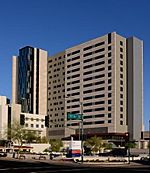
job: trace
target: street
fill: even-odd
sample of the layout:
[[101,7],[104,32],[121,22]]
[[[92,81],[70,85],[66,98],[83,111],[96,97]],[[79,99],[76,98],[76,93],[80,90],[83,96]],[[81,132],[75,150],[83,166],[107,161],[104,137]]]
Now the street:
[[37,160],[38,161],[32,160],[20,160],[8,159],[0,158],[0,172],[7,173],[17,173],[15,172],[22,173],[57,173],[62,172],[60,173],[69,172],[74,172],[88,173],[92,172],[93,173],[100,173],[98,172],[107,173],[114,173],[112,172],[119,173],[146,173],[150,172],[150,168],[149,166],[139,165],[133,165],[115,166],[107,165],[103,166],[99,164],[98,165],[80,164],[76,163],[60,162],[51,161]]

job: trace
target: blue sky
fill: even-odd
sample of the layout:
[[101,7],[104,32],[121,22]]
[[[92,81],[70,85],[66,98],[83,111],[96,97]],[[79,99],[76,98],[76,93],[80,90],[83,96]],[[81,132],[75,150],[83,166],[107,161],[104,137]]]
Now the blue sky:
[[54,54],[67,48],[80,43],[105,34],[109,32],[115,31],[119,34],[126,37],[135,36],[143,40],[144,42],[144,120],[145,128],[148,129],[148,121],[150,118],[149,100],[150,96],[149,88],[150,88],[150,47],[150,0],[0,0],[0,72],[0,95],[5,95],[9,98],[11,98],[11,70],[12,56],[18,54],[18,49],[27,45],[28,45],[44,49],[48,51],[50,55]]

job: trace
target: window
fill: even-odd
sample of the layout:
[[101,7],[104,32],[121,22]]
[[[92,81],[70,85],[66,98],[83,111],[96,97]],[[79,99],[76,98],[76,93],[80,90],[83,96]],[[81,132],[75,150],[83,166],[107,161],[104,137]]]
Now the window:
[[108,86],[108,90],[111,90],[111,86]]
[[83,50],[85,51],[93,48],[91,47],[93,46],[87,46],[89,47],[85,47]]
[[112,83],[111,82],[111,79],[108,79],[108,84]]
[[121,85],[123,85],[123,81],[121,79],[120,84]]
[[121,54],[120,53],[120,58],[123,59],[123,55]]
[[123,112],[123,107],[120,107],[120,111]]
[[85,81],[92,80],[94,78],[91,77],[89,77],[82,80]]
[[120,71],[123,72],[123,67],[120,67]]
[[96,88],[95,91],[95,92],[100,91],[102,91],[106,89],[103,87],[100,88]]
[[112,62],[110,58],[108,61],[108,64],[112,64],[110,63]]
[[120,94],[120,98],[123,98],[123,94]]
[[31,123],[31,127],[34,127],[33,123],[32,125]]
[[92,83],[88,84],[83,85],[83,87],[89,87],[93,85]]
[[123,78],[123,74],[120,74],[120,78]]
[[99,108],[95,108],[95,111],[101,111],[106,109],[103,107]]
[[121,125],[123,125],[123,121],[121,119],[120,124]]
[[77,81],[73,81],[72,84],[75,84],[80,82],[80,80],[75,80]]
[[123,114],[120,114],[120,118],[123,118]]
[[120,48],[120,52],[123,52],[123,48]]
[[99,81],[94,83],[96,84],[94,85],[98,85],[103,84],[106,82],[104,81]]
[[98,55],[97,57],[96,55],[94,59],[97,60],[105,57],[105,55]]
[[92,106],[93,103],[85,103],[84,106]]
[[94,117],[91,115],[87,116],[84,116],[84,119],[88,119]]
[[100,98],[105,97],[105,94],[100,94],[102,95],[95,95],[95,98]]
[[105,63],[105,61],[100,61],[102,62],[95,63],[95,66],[101,65]]
[[95,105],[104,104],[105,104],[105,101],[99,101],[95,102]]
[[81,56],[78,56],[71,59],[68,59],[67,62],[73,61],[81,58],[79,57]]
[[123,61],[120,61],[120,65],[123,65]]
[[92,58],[88,59],[87,59],[82,62],[86,63],[89,62],[93,60]]
[[112,72],[108,73],[108,77],[111,77],[111,73]]
[[110,100],[108,100],[108,104],[111,104],[113,102]]
[[102,121],[96,121],[95,124],[104,124],[106,122]]
[[108,46],[108,51],[111,50],[111,46]]
[[28,124],[25,124],[26,127],[28,127]]
[[88,72],[84,72],[83,75],[93,74],[92,73],[92,71],[86,71]]
[[111,120],[108,120],[108,123],[111,123]]
[[120,87],[120,91],[123,91],[123,87]]
[[111,111],[111,107],[109,105],[108,110],[109,111]]
[[91,65],[87,65],[82,68],[84,69],[90,68],[94,65],[93,64],[89,64]]
[[108,55],[108,57],[111,57],[111,52],[109,52]]
[[108,70],[111,70],[112,69],[111,66],[108,66]]
[[84,93],[82,94],[92,93],[94,91],[92,90],[87,90],[82,92]]
[[106,116],[103,114],[99,114],[94,116],[96,117],[94,118],[100,118]]
[[108,118],[111,118],[111,113],[108,113]]
[[105,70],[104,66],[103,68],[96,69],[95,72],[105,71],[103,70]]
[[120,40],[120,45],[123,46],[123,42],[121,41]]
[[88,112],[92,112],[92,109],[87,109],[82,111],[85,113]]
[[120,104],[121,105],[123,105],[123,101],[121,99]]
[[103,49],[99,49],[94,52],[97,53],[101,52],[105,50],[105,48],[101,48]]
[[87,125],[91,125],[93,123],[91,122],[85,122],[82,124]]
[[110,93],[108,93],[108,97],[111,97],[113,95]]
[[90,53],[87,53],[83,55],[84,57],[92,55],[92,52],[88,52]]
[[79,95],[81,93],[77,92],[76,93],[72,93],[71,96]]
[[97,43],[96,42],[95,47],[97,47],[105,44],[104,40],[103,42]]
[[39,124],[36,124],[36,128],[39,128]]
[[106,74],[103,74],[95,76],[95,79],[101,78],[106,76],[104,75]]
[[109,33],[108,36],[108,44],[112,43],[111,42],[111,33]]

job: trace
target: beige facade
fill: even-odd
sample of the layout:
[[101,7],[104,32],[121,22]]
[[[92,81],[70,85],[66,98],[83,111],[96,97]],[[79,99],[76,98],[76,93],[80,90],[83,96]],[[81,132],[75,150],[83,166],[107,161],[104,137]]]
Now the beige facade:
[[9,105],[7,99],[7,97],[5,96],[0,96],[0,139],[7,139],[7,132],[6,134],[8,127],[8,113]]
[[[70,101],[66,102],[65,109],[65,115],[70,112],[75,113],[81,113],[81,107],[79,103],[83,102],[84,126],[84,133],[123,133],[127,132],[126,115],[126,39],[114,33],[106,35],[82,44],[66,50],[66,69],[65,92],[68,98],[70,97]],[[78,130],[78,122],[66,122],[66,124]]]
[[[142,75],[143,61],[141,40],[134,39],[134,46],[129,45],[129,40],[113,32],[70,48],[66,49],[65,51],[50,57],[48,61],[48,114],[50,118],[49,138],[57,138],[64,137],[79,133],[80,125],[80,120],[67,120],[67,113],[80,114],[83,112],[83,124],[84,134],[109,133],[125,133],[129,132],[130,137],[134,133],[135,139],[139,139],[139,135],[136,135],[142,130],[143,124],[143,80]],[[133,81],[138,86],[137,89],[131,85]],[[133,66],[128,64],[133,61]],[[138,74],[140,74],[140,77],[138,81]],[[132,72],[134,66],[134,73],[129,73]],[[60,110],[63,105],[64,109]],[[139,71],[136,67],[140,67]],[[61,106],[59,103],[61,99]],[[59,69],[59,74],[57,70],[57,69]],[[134,110],[134,113],[130,110]],[[137,92],[140,93],[138,96]]]
[[65,136],[65,125],[64,127],[65,121],[65,109],[64,111],[65,103],[65,52],[62,52],[54,56],[48,58],[48,105],[47,114],[50,118],[48,133],[48,136],[51,138],[60,138]]

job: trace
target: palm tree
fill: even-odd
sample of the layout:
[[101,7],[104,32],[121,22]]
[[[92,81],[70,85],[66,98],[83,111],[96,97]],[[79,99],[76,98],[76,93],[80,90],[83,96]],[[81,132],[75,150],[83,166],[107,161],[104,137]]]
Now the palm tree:
[[49,143],[51,146],[51,151],[58,152],[59,152],[61,147],[63,147],[63,143],[62,143],[61,139],[50,139]]
[[96,136],[94,136],[86,140],[84,144],[86,147],[90,147],[91,151],[93,151],[95,153],[100,152],[100,151],[103,147],[103,142],[101,138]]
[[136,146],[137,145],[135,140],[131,141],[129,141],[125,144],[125,148],[128,150],[128,154],[129,164],[130,162],[130,154],[131,156],[130,150],[131,148],[135,148]]

